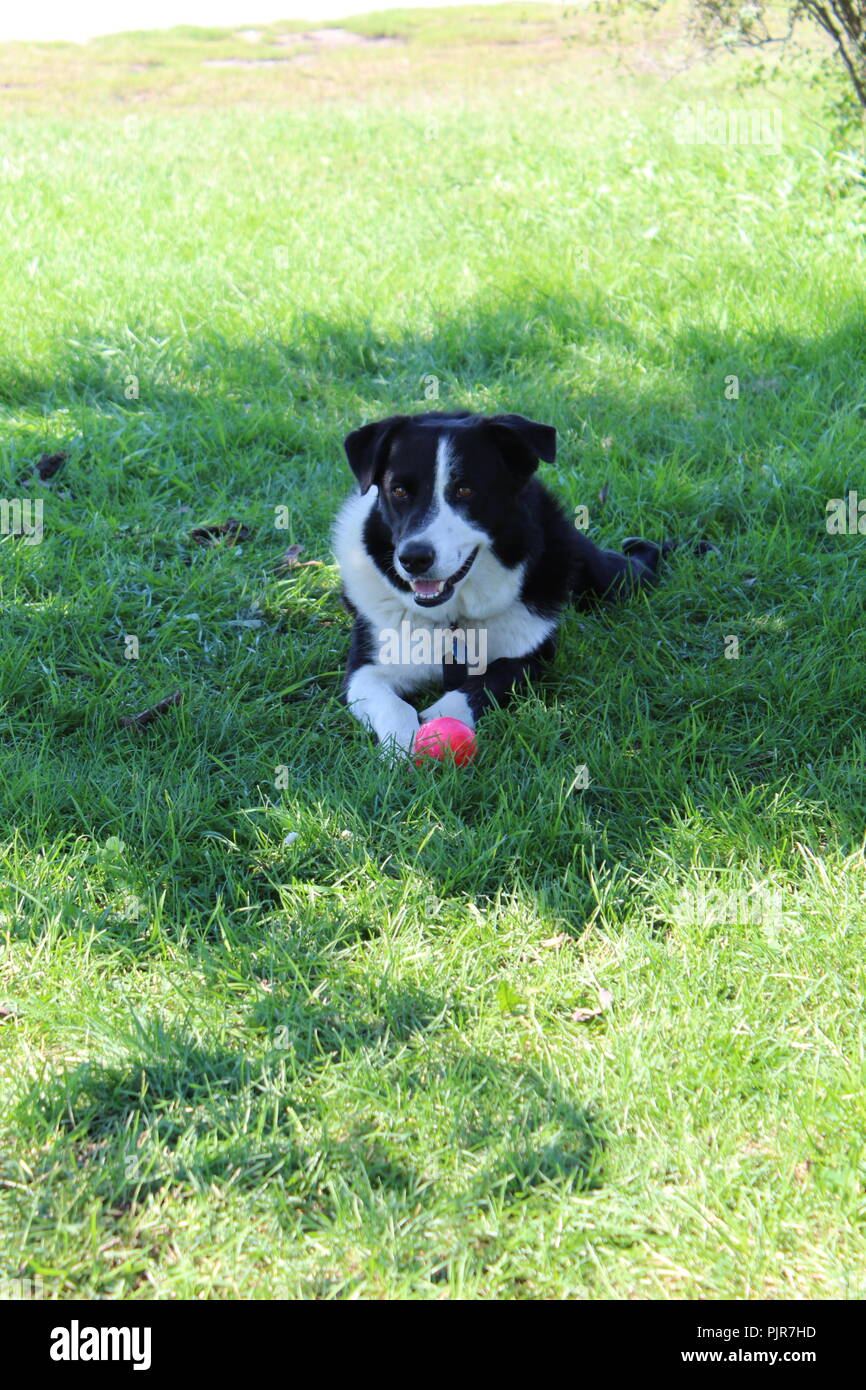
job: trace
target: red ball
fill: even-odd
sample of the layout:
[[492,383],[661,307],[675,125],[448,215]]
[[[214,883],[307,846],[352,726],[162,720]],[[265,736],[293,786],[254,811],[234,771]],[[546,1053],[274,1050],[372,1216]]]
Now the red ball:
[[463,722],[451,717],[441,717],[423,724],[419,729],[415,739],[414,750],[416,765],[421,766],[425,758],[435,758],[443,761],[450,756],[457,765],[462,765],[474,759],[477,747],[474,731]]

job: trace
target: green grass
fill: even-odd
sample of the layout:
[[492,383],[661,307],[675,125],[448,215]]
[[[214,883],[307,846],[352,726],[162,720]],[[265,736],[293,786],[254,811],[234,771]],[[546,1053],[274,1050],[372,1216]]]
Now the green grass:
[[[41,1277],[47,1297],[830,1298],[866,1295],[863,937],[866,910],[862,537],[826,534],[825,502],[854,488],[865,498],[864,208],[856,197],[830,198],[821,116],[790,85],[737,97],[730,66],[675,65],[674,29],[607,31],[592,14],[515,6],[496,14],[358,21],[353,28],[403,40],[312,54],[294,73],[200,66],[208,53],[259,51],[241,39],[192,32],[0,51],[22,90],[3,89],[0,494],[44,501],[44,540],[0,539],[0,927],[0,1275]],[[349,480],[341,437],[368,417],[423,407],[431,375],[443,406],[521,411],[558,427],[561,454],[542,474],[605,544],[632,534],[712,538],[719,555],[677,558],[649,601],[568,616],[549,677],[482,722],[472,769],[386,769],[335,697],[349,637],[327,530]],[[783,149],[677,145],[674,112],[695,101],[784,110]],[[251,528],[243,544],[196,546],[191,530],[234,516]],[[144,731],[118,724],[179,688],[183,701]],[[38,455],[63,448],[70,459],[49,483],[31,477]],[[577,1022],[602,989],[614,999],[598,1018]],[[309,567],[274,568],[293,542]],[[160,77],[130,71],[143,53]]]

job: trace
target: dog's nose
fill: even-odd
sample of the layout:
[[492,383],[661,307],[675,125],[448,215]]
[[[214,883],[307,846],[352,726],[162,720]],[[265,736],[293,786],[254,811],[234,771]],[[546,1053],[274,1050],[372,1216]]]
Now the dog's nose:
[[399,561],[406,571],[412,575],[419,576],[429,570],[435,560],[435,551],[428,543],[421,541],[410,541],[405,544],[398,554]]

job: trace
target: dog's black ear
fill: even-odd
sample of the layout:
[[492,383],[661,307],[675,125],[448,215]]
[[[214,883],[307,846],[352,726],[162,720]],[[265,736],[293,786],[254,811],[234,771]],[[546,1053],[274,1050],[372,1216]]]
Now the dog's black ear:
[[378,482],[387,459],[388,449],[395,433],[406,421],[408,417],[400,415],[370,423],[350,433],[344,440],[344,448],[351,468],[359,483],[362,495],[366,493],[371,485]]
[[518,414],[501,414],[489,418],[488,425],[493,429],[508,464],[524,481],[536,470],[539,459],[552,463],[556,456],[556,428],[530,420]]

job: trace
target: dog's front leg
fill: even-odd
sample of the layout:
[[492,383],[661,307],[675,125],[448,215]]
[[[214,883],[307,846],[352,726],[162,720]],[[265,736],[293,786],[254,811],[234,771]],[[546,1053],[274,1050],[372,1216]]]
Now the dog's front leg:
[[386,753],[393,755],[411,752],[420,723],[416,710],[399,696],[390,681],[386,669],[371,663],[364,663],[348,675],[343,695],[344,702],[363,725],[375,734]]

